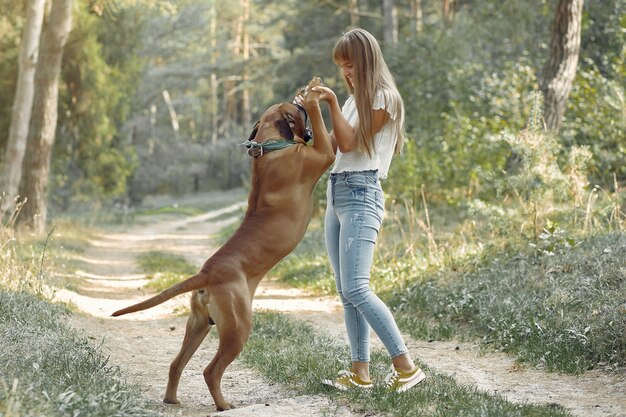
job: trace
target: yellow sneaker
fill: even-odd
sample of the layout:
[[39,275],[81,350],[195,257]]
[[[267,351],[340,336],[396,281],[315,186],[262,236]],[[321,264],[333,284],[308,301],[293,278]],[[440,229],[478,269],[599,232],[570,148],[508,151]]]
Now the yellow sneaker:
[[385,378],[386,388],[389,391],[400,393],[404,392],[416,385],[425,379],[425,373],[417,366],[413,371],[405,372],[398,370],[392,366],[391,371]]
[[326,379],[322,380],[323,384],[331,386],[343,391],[354,388],[363,389],[370,389],[374,386],[371,381],[364,381],[359,377],[351,370],[341,370],[338,377],[334,380]]

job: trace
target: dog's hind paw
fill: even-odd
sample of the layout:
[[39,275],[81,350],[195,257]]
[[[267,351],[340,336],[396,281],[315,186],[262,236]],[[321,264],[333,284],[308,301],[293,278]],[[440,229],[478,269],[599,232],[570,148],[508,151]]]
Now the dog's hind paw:
[[218,411],[224,411],[237,408],[231,403],[227,402],[226,402],[225,403],[219,406],[216,405],[217,412]]
[[180,401],[176,398],[173,399],[173,400],[166,397],[163,399],[163,403],[167,404],[176,405],[180,405]]

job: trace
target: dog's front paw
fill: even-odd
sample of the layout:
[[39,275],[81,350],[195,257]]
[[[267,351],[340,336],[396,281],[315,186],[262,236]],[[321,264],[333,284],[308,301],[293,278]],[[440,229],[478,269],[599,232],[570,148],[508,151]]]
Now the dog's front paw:
[[303,95],[304,101],[305,106],[307,107],[307,112],[309,109],[309,105],[318,104],[320,95],[319,91],[312,91],[313,88],[318,87],[323,85],[321,78],[316,76],[311,79],[305,90],[305,94]]
[[323,85],[322,81],[320,77],[315,76],[315,77],[312,78],[308,85],[306,89],[307,91],[312,88],[315,87],[322,85]]

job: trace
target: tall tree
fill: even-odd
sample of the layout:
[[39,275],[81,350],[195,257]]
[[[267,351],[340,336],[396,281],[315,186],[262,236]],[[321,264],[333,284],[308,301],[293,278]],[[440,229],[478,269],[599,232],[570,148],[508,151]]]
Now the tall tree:
[[218,95],[217,64],[217,13],[215,5],[215,2],[211,2],[209,17],[210,21],[209,25],[210,37],[210,62],[211,66],[210,75],[210,103],[209,103],[211,126],[211,142],[214,146],[217,142],[218,136]]
[[[231,74],[226,79],[223,94],[223,108],[222,123],[220,131],[223,136],[230,136],[232,133],[232,127],[236,122],[239,116],[238,111],[237,92],[239,87],[238,83],[241,79],[240,74]],[[230,42],[232,46],[232,53],[233,59],[238,59],[241,53],[242,40],[243,30],[244,14],[240,13],[232,23],[233,31],[233,38]]]
[[17,193],[22,172],[22,164],[24,157],[33,101],[35,72],[39,53],[39,42],[43,21],[45,5],[45,0],[28,0],[26,20],[23,30],[18,66],[18,76],[8,140],[6,148],[5,183],[6,196],[2,203],[2,210],[12,211]]
[[34,101],[26,148],[30,151],[25,156],[22,178],[19,189],[19,194],[27,199],[18,220],[19,225],[29,225],[35,233],[44,233],[47,216],[47,191],[50,169],[50,162],[57,121],[58,112],[57,108],[58,102],[59,79],[64,47],[72,27],[73,0],[52,0],[51,12],[43,25],[39,57],[36,68]]
[[359,25],[359,9],[358,0],[349,0],[349,5],[350,23],[351,27],[358,27]]
[[575,76],[578,62],[581,38],[581,27],[583,4],[583,0],[559,0],[551,27],[552,35],[550,50],[550,56],[542,75],[542,88],[544,95],[544,118],[547,129],[559,131],[564,113],[567,99],[571,90]]
[[383,0],[382,6],[383,10],[383,39],[385,44],[390,46],[397,44],[398,39],[397,18],[397,13],[394,0]]
[[410,6],[411,10],[411,25],[412,33],[421,33],[423,30],[423,17],[422,0],[411,0]]
[[250,0],[242,0],[242,13],[243,27],[242,50],[243,65],[242,90],[242,125],[246,127],[250,126],[252,117],[251,112],[251,102],[250,91],[248,83],[249,82],[250,50],[250,38],[249,27],[250,21]]
[[445,25],[447,26],[451,25],[454,20],[456,12],[457,4],[457,0],[443,0],[442,8],[443,20]]

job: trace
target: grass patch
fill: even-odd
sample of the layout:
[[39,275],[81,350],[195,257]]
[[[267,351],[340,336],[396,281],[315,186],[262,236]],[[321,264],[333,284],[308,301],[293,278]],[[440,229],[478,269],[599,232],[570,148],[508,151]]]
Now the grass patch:
[[[65,221],[61,221],[50,227],[48,234],[45,239],[35,238],[29,235],[20,235],[13,239],[5,239],[4,248],[10,251],[11,255],[15,257],[15,261],[27,265],[38,265],[41,271],[44,263],[47,267],[48,283],[59,286],[64,285],[62,271],[78,269],[82,263],[75,258],[83,253],[89,244],[89,240],[93,235],[93,230],[78,224]],[[49,271],[59,271],[59,274],[53,274]]]
[[166,252],[158,251],[151,251],[140,255],[137,259],[141,268],[143,269],[150,281],[146,286],[156,290],[161,291],[198,272],[198,268],[187,261],[183,256]]
[[283,383],[300,394],[320,394],[328,396],[335,401],[347,405],[359,413],[381,412],[391,416],[436,416],[451,415],[474,416],[568,416],[567,412],[562,409],[546,406],[512,404],[499,395],[491,395],[472,388],[458,385],[453,378],[437,373],[421,364],[427,373],[427,380],[418,387],[403,394],[389,394],[382,387],[382,381],[391,364],[386,352],[379,351],[373,352],[371,367],[372,375],[378,378],[376,388],[370,393],[353,392],[341,393],[320,383],[321,379],[336,375],[337,371],[349,367],[349,349],[328,336],[316,334],[312,327],[277,313],[261,312],[254,315],[254,330],[242,354],[242,360],[248,365],[257,369],[272,381]]
[[[594,368],[617,368],[626,365],[626,337],[623,331],[626,326],[626,277],[626,233],[613,233],[607,235],[591,237],[577,246],[563,245],[551,252],[539,255],[533,251],[519,252],[513,257],[495,259],[489,264],[465,271],[442,270],[432,275],[427,275],[390,296],[390,304],[403,328],[416,338],[444,338],[454,335],[480,339],[488,346],[514,354],[523,361],[554,371],[577,373]],[[397,274],[408,273],[398,269]]]
[[216,210],[246,200],[247,193],[243,188],[223,191],[213,191],[209,193],[203,193],[191,194],[183,196],[154,196],[146,198],[142,207],[132,209],[133,216],[140,216],[145,217],[163,215],[190,216],[200,215],[210,211]]
[[304,238],[291,254],[277,264],[268,274],[277,277],[282,281],[293,287],[302,288],[314,294],[323,295],[336,294],[336,287],[333,275],[324,244],[323,225],[319,218],[315,217],[311,222]]
[[[456,338],[482,341],[483,346],[513,354],[522,361],[547,370],[569,373],[579,373],[589,369],[614,369],[626,365],[626,337],[623,331],[626,326],[626,233],[613,232],[592,236],[570,236],[556,228],[546,229],[532,245],[521,236],[504,233],[487,238],[480,226],[457,215],[458,225],[451,224],[450,215],[444,224],[439,212],[431,209],[431,217],[438,219],[431,229],[415,220],[402,222],[393,214],[379,239],[371,282],[374,291],[388,302],[402,329],[416,338],[441,340]],[[272,271],[283,282],[319,293],[336,295],[334,281],[323,243],[321,219],[314,219],[301,245]],[[437,248],[426,236],[437,229]]]
[[294,287],[303,288],[314,294],[329,294],[336,293],[336,288],[329,263],[326,255],[316,254],[312,254],[312,256],[289,256],[277,264],[270,273],[270,275],[280,277],[280,280]]
[[117,369],[108,365],[108,358],[82,334],[69,327],[66,323],[67,310],[58,305],[53,305],[31,294],[0,290],[0,414],[13,417],[41,415],[50,416],[66,416],[87,415],[91,417],[129,416],[156,416],[161,414],[151,410],[141,398],[138,390],[126,384]]
[[97,417],[156,416],[161,415],[149,408],[137,389],[125,383],[118,369],[107,364],[109,358],[83,334],[72,329],[67,323],[68,310],[64,306],[52,304],[48,301],[53,290],[50,285],[56,279],[54,274],[48,273],[50,264],[57,268],[61,266],[63,261],[58,255],[65,250],[79,251],[84,243],[82,233],[66,232],[58,235],[52,232],[42,241],[27,239],[23,242],[15,239],[10,229],[0,227],[0,331],[0,415],[13,417],[30,416],[74,416],[83,415]]
[[193,216],[202,214],[206,211],[198,207],[189,207],[183,206],[174,205],[170,206],[167,206],[155,208],[150,208],[137,210],[135,213],[136,216],[145,216],[168,215],[189,216]]

